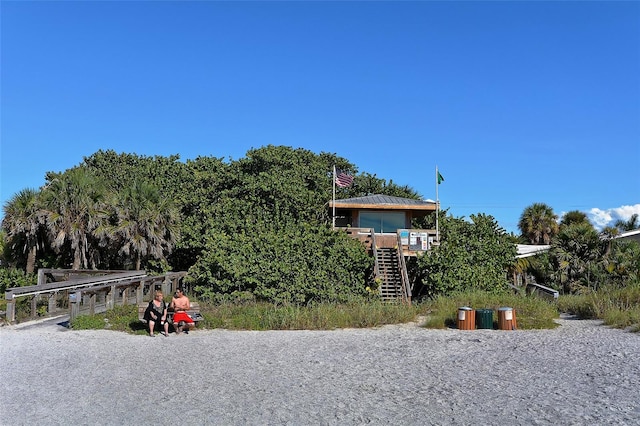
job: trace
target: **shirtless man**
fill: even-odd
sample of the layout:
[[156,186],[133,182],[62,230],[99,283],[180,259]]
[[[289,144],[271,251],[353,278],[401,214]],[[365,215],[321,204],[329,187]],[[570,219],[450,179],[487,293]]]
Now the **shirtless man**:
[[191,307],[189,298],[184,294],[182,289],[178,288],[175,293],[169,306],[174,311],[173,322],[176,334],[180,334],[183,330],[188,334],[188,330],[195,326],[193,319],[186,312]]

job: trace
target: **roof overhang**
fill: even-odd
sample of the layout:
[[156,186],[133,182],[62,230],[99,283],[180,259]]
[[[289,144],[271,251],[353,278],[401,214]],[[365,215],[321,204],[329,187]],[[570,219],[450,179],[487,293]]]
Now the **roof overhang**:
[[516,258],[523,258],[532,256],[548,251],[551,247],[551,245],[530,245],[516,244],[517,252]]
[[612,238],[615,238],[613,239],[634,240],[640,242],[640,229],[635,229],[637,230],[628,231],[620,234]]
[[436,202],[429,200],[419,200],[383,195],[371,195],[369,196],[338,200],[333,200],[328,203],[330,207],[349,209],[374,210],[398,210],[409,211],[430,212],[438,210]]

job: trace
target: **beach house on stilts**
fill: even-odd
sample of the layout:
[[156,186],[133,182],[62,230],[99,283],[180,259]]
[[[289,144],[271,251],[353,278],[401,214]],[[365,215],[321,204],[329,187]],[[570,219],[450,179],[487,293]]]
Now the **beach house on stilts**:
[[378,194],[330,201],[329,206],[335,212],[334,221],[334,229],[346,232],[352,237],[361,241],[375,261],[373,275],[373,280],[379,291],[382,301],[401,301],[407,303],[411,301],[415,283],[410,278],[407,269],[407,262],[438,244],[438,233],[436,229],[414,229],[411,224],[428,215],[437,215],[437,203],[430,200],[418,200]]

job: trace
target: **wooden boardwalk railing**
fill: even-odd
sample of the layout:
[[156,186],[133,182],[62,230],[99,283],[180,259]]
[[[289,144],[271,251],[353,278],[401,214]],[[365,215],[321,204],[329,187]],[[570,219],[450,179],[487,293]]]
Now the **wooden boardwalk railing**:
[[[180,284],[180,280],[186,276],[188,272],[171,272],[161,275],[150,276],[144,271],[107,271],[85,270],[59,270],[43,269],[38,271],[38,285],[6,289],[5,298],[7,303],[6,320],[10,323],[16,322],[16,306],[18,299],[29,297],[31,302],[29,319],[66,313],[73,319],[80,314],[93,314],[97,312],[102,312],[115,306],[140,303],[151,299],[156,289],[160,289],[166,294],[171,294]],[[62,281],[45,282],[47,278],[62,279]]]

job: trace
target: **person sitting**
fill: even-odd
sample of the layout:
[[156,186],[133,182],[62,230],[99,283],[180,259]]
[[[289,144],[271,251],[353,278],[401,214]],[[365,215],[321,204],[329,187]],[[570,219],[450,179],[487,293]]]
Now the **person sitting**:
[[191,328],[195,327],[195,323],[192,318],[185,312],[190,309],[191,306],[189,298],[185,295],[182,289],[178,288],[175,293],[169,306],[169,308],[174,311],[173,322],[176,334],[181,334],[184,330],[186,335]]
[[144,314],[144,319],[148,322],[149,334],[151,337],[155,337],[154,332],[157,325],[163,328],[162,334],[166,337],[168,337],[168,329],[169,325],[167,321],[167,306],[163,299],[163,293],[159,290],[155,292],[154,299],[150,301],[148,306]]

